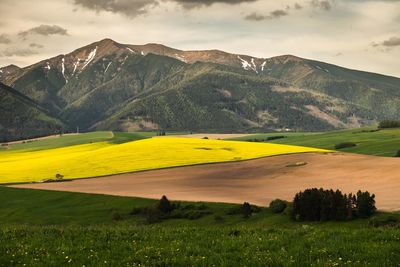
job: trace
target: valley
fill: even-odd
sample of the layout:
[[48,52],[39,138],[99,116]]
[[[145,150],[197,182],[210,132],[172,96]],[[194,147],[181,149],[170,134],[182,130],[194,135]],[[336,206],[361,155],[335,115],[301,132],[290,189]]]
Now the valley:
[[85,267],[330,267],[385,267],[400,266],[400,31],[400,0],[281,0],[40,0],[0,0],[0,267],[45,267],[62,266]]

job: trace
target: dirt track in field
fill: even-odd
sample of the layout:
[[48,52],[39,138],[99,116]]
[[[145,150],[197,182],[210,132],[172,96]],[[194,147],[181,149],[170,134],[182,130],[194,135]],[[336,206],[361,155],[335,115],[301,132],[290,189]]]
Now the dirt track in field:
[[[245,201],[264,206],[272,200],[276,198],[291,200],[295,194],[300,190],[312,187],[337,188],[345,192],[355,192],[359,189],[367,190],[376,194],[377,208],[384,210],[400,210],[400,158],[387,158],[353,154],[335,153],[322,154],[316,153],[307,153],[305,154],[283,155],[239,162],[201,165],[149,171],[110,176],[97,178],[76,180],[68,182],[40,184],[30,184],[18,185],[13,187],[68,191],[152,198],[158,198],[164,194],[172,199],[181,200],[241,203]],[[286,167],[301,162],[307,162],[306,166]]]
[[202,138],[206,137],[210,139],[225,139],[236,138],[254,135],[255,134],[220,134],[202,133],[195,133],[197,134],[178,135],[159,136],[155,136],[155,138],[171,137],[190,138]]

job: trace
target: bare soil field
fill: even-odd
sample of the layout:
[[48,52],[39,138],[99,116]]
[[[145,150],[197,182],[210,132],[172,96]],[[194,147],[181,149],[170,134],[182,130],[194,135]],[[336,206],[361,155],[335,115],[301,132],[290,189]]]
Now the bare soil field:
[[244,201],[265,206],[272,200],[276,198],[291,200],[298,191],[313,187],[319,187],[339,189],[346,193],[366,190],[375,193],[378,210],[400,210],[400,159],[341,153],[306,153],[300,154],[284,155],[231,163],[210,164],[148,171],[95,178],[53,183],[15,185],[15,187],[80,192],[151,198],[160,198],[163,194],[172,199],[180,200],[243,203]]

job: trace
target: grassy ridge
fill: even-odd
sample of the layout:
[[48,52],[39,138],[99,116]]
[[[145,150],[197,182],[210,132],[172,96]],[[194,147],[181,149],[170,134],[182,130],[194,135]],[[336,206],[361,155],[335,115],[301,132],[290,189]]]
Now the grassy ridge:
[[247,140],[257,138],[261,139],[270,136],[283,135],[288,137],[286,138],[269,141],[271,143],[295,145],[328,149],[334,149],[335,144],[346,142],[352,142],[356,143],[356,147],[341,149],[340,151],[380,156],[386,156],[391,157],[395,155],[398,150],[400,150],[400,129],[390,129],[378,130],[373,127],[354,129],[313,134],[293,133],[285,133],[263,134],[238,138],[234,140]]
[[[73,193],[4,188],[0,188],[0,251],[0,266],[63,266],[67,264],[75,266],[252,266],[396,266],[400,260],[399,248],[400,230],[395,228],[374,228],[367,226],[368,220],[359,220],[348,222],[317,223],[293,222],[284,214],[272,214],[267,208],[247,220],[237,215],[226,215],[226,211],[230,210],[234,205],[217,203],[204,203],[214,213],[198,220],[173,219],[153,225],[144,225],[140,218],[127,214],[131,208],[152,204],[154,200]],[[111,221],[111,209],[118,209],[125,218],[121,221]],[[223,220],[214,220],[215,214],[223,216]]]
[[23,150],[32,151],[50,149],[83,144],[107,141],[111,143],[122,143],[130,141],[138,140],[153,136],[153,133],[125,133],[121,132],[101,131],[97,132],[92,132],[76,134],[70,134],[47,138],[49,139],[40,139],[13,144],[6,146],[0,147],[0,151],[6,151]]

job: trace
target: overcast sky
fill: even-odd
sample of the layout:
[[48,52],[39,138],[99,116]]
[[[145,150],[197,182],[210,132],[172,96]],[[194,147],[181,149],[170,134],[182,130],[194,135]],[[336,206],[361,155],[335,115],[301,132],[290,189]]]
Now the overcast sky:
[[189,50],[220,49],[228,52],[246,54],[258,57],[270,57],[285,54],[290,54],[323,61],[347,67],[400,77],[400,0],[211,0],[17,0],[0,0],[0,66],[15,64],[22,67],[59,54],[70,52],[77,48],[104,38],[110,38],[118,42],[132,44],[159,43],[179,49]]

